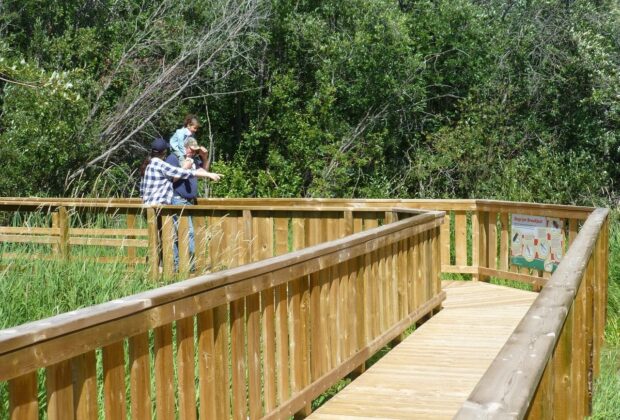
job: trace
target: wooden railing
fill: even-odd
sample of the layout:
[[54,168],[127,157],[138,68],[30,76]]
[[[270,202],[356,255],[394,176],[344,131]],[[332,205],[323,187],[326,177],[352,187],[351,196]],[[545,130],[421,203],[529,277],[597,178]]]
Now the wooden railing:
[[[0,335],[0,382],[7,380],[11,418],[38,418],[40,394],[49,418],[96,418],[101,410],[107,418],[159,418],[234,418],[285,417],[307,409],[311,400],[354,369],[416,321],[438,309],[446,295],[440,290],[439,235],[443,212],[416,213],[406,209],[390,211],[338,210],[321,211],[269,211],[229,210],[221,222],[221,232],[208,242],[226,244],[211,248],[210,256],[219,255],[228,267],[223,270],[130,297],[2,331]],[[209,212],[204,218],[222,218],[224,214]],[[101,406],[98,399],[98,392],[103,394]],[[45,374],[44,385],[37,378]],[[153,379],[155,392],[150,394]]]
[[[18,250],[14,252],[3,250],[0,257],[3,261],[27,258],[67,260],[77,256],[81,259],[90,259],[104,263],[110,262],[126,264],[130,266],[147,263],[146,252],[150,245],[145,217],[146,211],[140,204],[119,205],[115,204],[92,202],[76,204],[67,200],[55,200],[29,199],[27,201],[15,199],[1,199],[0,204],[0,215],[3,216],[0,225],[0,244],[28,244],[35,245],[36,249],[28,249],[27,254]],[[113,249],[112,255],[90,255],[79,251],[93,247]]]
[[[52,244],[48,257],[71,257],[71,245],[85,247],[89,245],[123,247],[125,253],[116,258],[98,257],[99,261],[122,262],[131,265],[148,263],[152,278],[157,278],[160,270],[169,276],[174,272],[171,243],[175,240],[172,218],[174,214],[179,215],[181,276],[189,258],[186,229],[191,216],[198,225],[197,273],[222,267],[222,259],[209,257],[221,243],[208,244],[211,238],[221,236],[224,225],[239,232],[240,228],[235,228],[223,220],[236,219],[239,226],[253,217],[242,212],[274,211],[278,213],[333,210],[343,218],[345,211],[354,211],[353,217],[364,218],[360,209],[374,210],[380,223],[385,218],[382,213],[396,207],[446,211],[446,221],[442,226],[441,244],[442,272],[469,274],[475,279],[485,280],[492,276],[531,283],[538,288],[544,284],[550,274],[511,266],[509,261],[510,233],[510,217],[513,213],[556,217],[564,220],[569,244],[574,240],[580,226],[594,208],[483,200],[388,200],[300,199],[201,199],[196,207],[168,206],[150,211],[141,205],[139,199],[25,199],[0,199],[0,211],[49,212],[56,216],[51,226],[27,227],[0,227],[0,242],[39,242]],[[114,228],[105,229],[89,226],[80,227],[73,215],[91,214],[105,214],[115,219]],[[3,258],[20,257],[4,253]]]
[[[104,213],[134,223],[134,227],[116,226],[116,240],[139,239],[146,241],[148,267],[153,277],[172,274],[173,215],[179,218],[180,278],[194,265],[197,274],[213,271],[190,281],[80,312],[80,316],[55,317],[53,326],[36,324],[16,328],[16,336],[0,331],[0,381],[10,379],[11,390],[28,389],[27,396],[12,397],[13,412],[36,411],[36,369],[45,369],[48,376],[48,413],[75,403],[76,413],[94,413],[95,389],[103,387],[105,413],[123,415],[128,406],[134,419],[155,407],[159,419],[173,414],[175,403],[183,418],[192,418],[189,407],[197,402],[201,417],[284,417],[306,409],[309,402],[332,383],[363,363],[371,354],[425,314],[438,307],[443,295],[439,289],[438,272],[466,275],[477,281],[493,277],[529,283],[541,293],[532,309],[459,414],[463,419],[473,416],[546,417],[554,411],[557,419],[567,413],[588,414],[593,380],[596,376],[605,317],[607,277],[607,211],[593,208],[481,200],[387,200],[221,199],[199,200],[198,206],[145,208],[136,200],[8,200],[0,201],[0,211],[48,211],[71,214]],[[555,274],[511,266],[509,254],[512,213],[561,218],[570,248]],[[57,216],[58,237],[67,239],[69,255],[73,233],[94,237],[93,232],[79,231],[75,221]],[[198,399],[192,399],[193,364],[187,361],[194,352],[211,357],[199,360]],[[186,233],[190,215],[196,231],[196,252],[191,263]],[[104,383],[97,384],[92,375],[95,354],[103,354]],[[8,235],[28,235],[0,227],[0,241],[14,239]],[[445,223],[437,213],[416,215],[411,209],[445,211]],[[69,387],[67,372],[86,371]],[[156,377],[156,395],[150,395],[150,377]],[[126,367],[132,374],[128,384],[121,377]],[[54,256],[62,255],[63,244],[58,239]],[[129,360],[124,360],[123,346],[129,346]],[[128,387],[129,402],[119,389]],[[171,344],[172,331],[176,332],[177,346]],[[44,235],[50,232],[36,231],[30,235]],[[131,243],[137,250],[144,242]],[[178,385],[172,379],[177,368]],[[152,358],[156,369],[147,368]]]
[[591,413],[592,384],[598,375],[600,354],[606,317],[608,262],[608,209],[597,209],[587,219],[562,262],[515,331],[489,368],[456,417],[460,419],[482,418],[489,419],[524,418],[583,418]]

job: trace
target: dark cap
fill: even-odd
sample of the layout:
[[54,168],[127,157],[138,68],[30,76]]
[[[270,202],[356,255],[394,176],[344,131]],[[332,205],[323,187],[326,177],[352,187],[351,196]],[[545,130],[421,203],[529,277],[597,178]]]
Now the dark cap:
[[156,138],[151,144],[151,150],[155,151],[160,152],[167,150],[169,148],[169,144],[162,138]]

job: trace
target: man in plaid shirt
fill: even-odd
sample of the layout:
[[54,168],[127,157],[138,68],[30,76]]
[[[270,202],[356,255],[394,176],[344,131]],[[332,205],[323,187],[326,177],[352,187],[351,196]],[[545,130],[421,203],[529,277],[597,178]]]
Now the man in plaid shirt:
[[164,160],[169,145],[163,138],[157,138],[151,145],[151,156],[142,164],[142,178],[140,186],[140,194],[144,204],[171,204],[173,195],[173,186],[172,182],[181,179],[187,179],[191,177],[209,178],[214,181],[219,181],[221,176],[220,174],[208,172],[202,168],[196,169],[185,169],[168,164]]

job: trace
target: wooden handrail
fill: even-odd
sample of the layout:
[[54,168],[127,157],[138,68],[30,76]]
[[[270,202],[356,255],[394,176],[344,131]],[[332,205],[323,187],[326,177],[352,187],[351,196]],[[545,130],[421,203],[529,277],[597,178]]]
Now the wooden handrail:
[[[79,331],[168,304],[187,300],[202,293],[221,288],[223,301],[213,301],[200,309],[203,310],[263,289],[277,285],[298,277],[309,274],[335,262],[350,259],[410,236],[420,231],[441,225],[444,212],[428,212],[421,215],[351,235],[344,238],[308,247],[301,250],[255,262],[220,272],[205,275],[120,299],[18,326],[0,332],[0,380],[10,379],[18,367],[9,362],[12,353],[22,348]],[[7,371],[14,372],[7,377]],[[308,266],[308,261],[315,261]],[[246,284],[250,280],[252,284]]]
[[[444,212],[425,212],[395,221],[392,211],[383,210],[354,220],[350,211],[309,212],[279,216],[263,209],[251,217],[246,209],[241,218],[223,218],[223,242],[231,240],[241,225],[243,238],[236,263],[256,261],[100,305],[0,331],[0,381],[8,381],[11,416],[35,418],[39,410],[38,369],[45,368],[48,416],[53,419],[75,410],[81,418],[96,418],[99,412],[97,394],[99,387],[103,392],[103,408],[106,418],[126,418],[125,395],[131,394],[131,413],[134,418],[148,418],[154,406],[159,418],[174,418],[176,408],[183,419],[196,411],[196,392],[199,396],[201,415],[217,418],[257,418],[304,410],[309,402],[405,330],[412,323],[438,310],[446,294],[440,290],[438,244]],[[101,356],[104,382],[97,380],[97,360]],[[289,233],[296,251],[288,253]],[[155,380],[155,394],[151,395],[151,375]],[[129,384],[125,379],[126,368],[131,370]],[[195,346],[200,355],[196,363]],[[124,345],[129,347],[128,361]],[[196,367],[200,372],[196,385]]]
[[[571,308],[577,298],[581,309],[604,306],[603,281],[597,278],[606,274],[604,251],[608,209],[486,200],[205,199],[195,206],[144,207],[137,199],[0,199],[0,210],[85,212],[127,215],[127,228],[75,230],[65,217],[57,217],[51,228],[35,228],[20,234],[19,228],[0,228],[2,234],[21,241],[40,233],[64,238],[57,243],[57,254],[69,256],[69,244],[91,244],[91,234],[129,236],[127,244],[143,247],[147,242],[134,237],[148,232],[150,269],[157,275],[158,248],[157,213],[164,222],[164,271],[171,268],[171,221],[174,214],[179,216],[179,232],[186,232],[190,215],[203,239],[202,252],[213,258],[241,251],[230,266],[241,265],[78,311],[0,331],[0,381],[10,380],[9,389],[36,382],[35,370],[45,366],[49,375],[70,375],[71,370],[94,357],[94,349],[103,349],[105,370],[118,365],[117,382],[123,384],[123,341],[148,353],[148,331],[153,331],[157,355],[155,362],[158,380],[172,376],[172,328],[185,343],[178,351],[195,341],[193,316],[199,332],[216,325],[225,326],[225,335],[208,338],[224,360],[215,375],[213,391],[228,392],[228,383],[218,383],[227,374],[229,361],[233,368],[231,388],[240,393],[235,401],[217,402],[221,414],[230,407],[242,418],[246,406],[251,417],[258,417],[262,382],[254,375],[247,385],[243,380],[258,368],[253,364],[264,342],[267,357],[278,357],[279,366],[288,366],[287,355],[276,355],[275,344],[266,340],[261,331],[274,331],[274,320],[286,335],[287,302],[300,316],[290,328],[291,339],[313,346],[309,354],[320,354],[334,337],[324,330],[326,314],[336,317],[329,322],[340,322],[328,304],[336,305],[339,287],[355,277],[381,299],[412,300],[396,315],[392,308],[378,317],[362,306],[378,302],[362,300],[354,312],[362,310],[362,319],[373,324],[360,329],[354,324],[347,326],[365,340],[362,348],[341,344],[348,349],[346,357],[335,354],[311,367],[299,365],[303,357],[291,346],[291,393],[278,396],[279,405],[275,408],[274,379],[265,377],[265,414],[275,418],[296,413],[335,380],[350,371],[409,324],[438,306],[445,296],[438,287],[439,254],[445,271],[471,274],[474,280],[497,276],[545,286],[535,304],[462,409],[459,416],[518,417],[530,415],[541,393],[549,389],[546,367],[568,324],[586,338],[590,369],[595,377],[605,313]],[[508,250],[510,213],[564,218],[572,247],[550,279],[543,278],[543,273],[510,271]],[[408,296],[399,296],[402,284],[396,284],[397,270],[415,282],[426,276],[438,283],[427,283]],[[158,388],[156,409],[171,410],[175,403]],[[179,368],[191,376],[180,380],[193,396],[193,365]],[[146,229],[136,229],[136,215],[150,213]],[[370,277],[392,281],[389,290],[367,282]],[[304,338],[302,325],[312,325],[320,336]],[[580,401],[587,397],[587,384],[575,385]],[[293,252],[286,254],[295,224],[302,236],[293,236]],[[414,267],[424,266],[425,274],[409,272]],[[180,254],[187,253],[187,244],[179,242]],[[354,265],[357,272],[347,272],[346,262]],[[227,362],[228,342],[235,342]],[[587,414],[583,401],[576,412]],[[194,406],[190,399],[183,402],[187,410]],[[181,256],[182,265],[190,266],[187,257]],[[277,388],[288,388],[286,377]],[[201,395],[211,395],[201,383]],[[208,238],[206,225],[215,229]],[[421,289],[426,301],[417,300]],[[250,400],[245,404],[246,384]],[[585,369],[579,378],[589,376]],[[29,395],[36,400],[36,389]]]
[[[460,419],[482,418],[489,419],[524,418],[529,408],[547,365],[559,339],[564,325],[579,290],[597,241],[608,216],[609,209],[596,209],[588,218],[567,254],[534,303],[489,368],[455,418]],[[582,398],[580,394],[574,398]]]
[[[564,218],[568,223],[570,231],[568,242],[572,241],[578,230],[578,224],[592,212],[593,208],[533,203],[517,203],[493,200],[347,199],[278,199],[271,198],[227,199],[199,199],[199,204],[191,207],[175,206],[144,207],[138,198],[112,199],[0,198],[0,210],[57,212],[61,208],[69,209],[68,214],[78,213],[101,213],[115,215],[125,215],[129,219],[140,215],[144,218],[149,209],[154,209],[161,216],[181,214],[182,226],[186,226],[186,216],[207,216],[237,211],[237,219],[242,212],[267,211],[281,213],[310,211],[315,212],[388,212],[394,209],[437,210],[447,211],[442,237],[442,268],[443,272],[471,274],[475,280],[486,280],[492,276],[501,277],[532,284],[537,290],[546,283],[549,273],[524,270],[517,272],[510,268],[508,235],[510,213],[516,213]],[[150,278],[156,280],[160,275],[157,267],[164,266],[163,274],[169,276],[173,274],[172,255],[164,253],[161,262],[159,253],[150,252]],[[151,231],[150,246],[166,250],[172,245],[159,244],[160,239],[169,242],[175,239],[170,230],[163,236]],[[99,240],[71,239],[60,241],[60,245],[69,243],[87,245],[101,244]],[[0,242],[29,242],[27,237],[3,235]],[[32,242],[51,243],[54,247],[54,238],[33,238]],[[83,231],[83,236],[96,236],[94,228]],[[128,247],[128,255],[134,255],[136,247]],[[495,249],[498,244],[496,237],[500,230],[499,253]],[[456,253],[455,263],[451,262],[451,253]],[[71,238],[77,231],[73,229],[68,234]],[[451,237],[451,224],[456,235]],[[144,246],[143,241],[134,245]],[[40,257],[48,257],[42,253]]]
[[[218,198],[198,199],[198,205],[214,209],[276,209],[280,210],[301,208],[310,209],[319,209],[332,208],[337,210],[374,207],[383,210],[388,207],[416,207],[422,209],[459,210],[473,211],[477,210],[488,211],[509,210],[513,209],[527,213],[532,212],[539,215],[552,215],[556,217],[563,211],[567,211],[568,217],[585,219],[595,208],[562,205],[503,201],[497,200],[447,199],[296,199],[262,198],[258,199]],[[79,199],[63,198],[34,198],[0,197],[0,210],[4,207],[12,209],[33,210],[63,206],[74,207],[84,209],[103,209],[107,210],[118,209],[138,209],[145,208],[139,199],[135,198],[127,199],[95,199],[83,198]]]

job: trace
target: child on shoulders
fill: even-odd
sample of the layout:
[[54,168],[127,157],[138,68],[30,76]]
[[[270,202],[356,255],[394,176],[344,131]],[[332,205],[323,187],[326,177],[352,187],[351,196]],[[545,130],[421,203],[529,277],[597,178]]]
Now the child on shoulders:
[[185,117],[183,127],[177,130],[170,139],[170,148],[172,153],[177,156],[181,162],[185,157],[185,145],[184,145],[186,138],[194,136],[200,126],[200,124],[196,116],[192,114],[190,114]]

